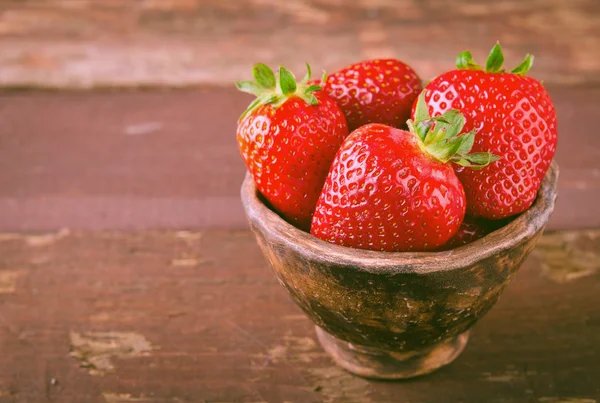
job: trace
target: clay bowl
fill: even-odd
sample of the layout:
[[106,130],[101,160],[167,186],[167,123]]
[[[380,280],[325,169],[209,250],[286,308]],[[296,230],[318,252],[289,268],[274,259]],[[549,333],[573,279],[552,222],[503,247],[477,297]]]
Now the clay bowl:
[[452,362],[466,347],[470,329],[494,304],[512,277],[533,248],[547,223],[555,204],[558,167],[554,161],[545,177],[533,206],[509,224],[475,242],[449,251],[437,252],[394,253],[359,250],[327,243],[293,227],[265,205],[251,178],[247,176],[242,186],[241,196],[251,230],[278,280],[315,324],[318,338],[323,347],[340,366],[353,373],[368,378],[393,379],[408,378],[428,373]]

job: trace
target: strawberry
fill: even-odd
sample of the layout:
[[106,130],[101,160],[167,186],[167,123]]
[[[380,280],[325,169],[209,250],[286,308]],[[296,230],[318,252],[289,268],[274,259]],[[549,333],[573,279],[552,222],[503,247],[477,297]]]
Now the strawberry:
[[496,163],[478,171],[457,169],[457,174],[464,186],[467,198],[467,213],[491,219],[495,219],[515,215],[528,209],[534,200],[542,180],[551,162],[557,146],[557,124],[555,108],[549,95],[540,82],[525,75],[532,66],[533,57],[528,54],[522,63],[510,72],[505,72],[502,68],[504,59],[500,45],[496,44],[490,53],[484,69],[476,64],[467,50],[457,57],[457,69],[445,73],[432,80],[425,88],[425,98],[431,116],[438,116],[451,109],[457,109],[466,116],[465,130],[476,129],[478,134],[472,150],[477,151],[486,150],[498,155],[502,158]]
[[301,229],[308,231],[315,206],[332,161],[341,143],[349,133],[344,115],[334,100],[322,91],[320,86],[308,84],[311,75],[310,66],[307,65],[308,74],[298,83],[292,73],[281,66],[277,78],[269,67],[261,63],[254,65],[253,74],[256,82],[244,81],[235,83],[239,89],[257,96],[240,118],[237,129],[237,141],[241,155],[259,191],[269,203],[284,219]]
[[376,59],[353,64],[344,68],[328,77],[324,86],[324,90],[337,101],[347,118],[349,129],[351,131],[367,123],[380,123],[396,127],[404,126],[410,115],[411,107],[422,89],[421,81],[413,69],[399,60],[391,59]]
[[450,250],[465,245],[483,237],[488,234],[500,228],[510,222],[506,219],[500,220],[487,220],[482,218],[466,215],[459,229],[453,237],[438,250]]
[[474,168],[481,168],[495,159],[488,153],[468,154],[474,139],[474,131],[460,135],[464,122],[464,117],[455,111],[449,111],[435,121],[426,116],[426,109],[423,102],[417,120],[408,122],[410,132],[381,124],[368,124],[357,129],[344,141],[335,157],[316,207],[311,229],[311,234],[325,241],[355,248],[388,251],[424,251],[439,248],[457,232],[465,214],[466,202],[463,187],[455,174],[450,162]]

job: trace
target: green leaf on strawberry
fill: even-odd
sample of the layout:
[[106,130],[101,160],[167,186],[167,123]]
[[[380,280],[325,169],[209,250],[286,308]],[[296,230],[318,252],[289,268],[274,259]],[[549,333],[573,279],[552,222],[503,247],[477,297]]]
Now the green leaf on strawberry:
[[241,115],[240,119],[260,106],[270,104],[276,109],[290,98],[296,96],[302,99],[310,105],[317,105],[318,101],[314,93],[323,89],[320,85],[312,84],[308,84],[312,74],[310,66],[306,63],[307,73],[301,81],[297,82],[295,76],[288,70],[281,65],[279,69],[278,76],[276,76],[272,69],[263,63],[257,63],[253,68],[252,72],[255,82],[249,81],[239,81],[235,83],[237,88],[241,91],[254,95],[257,97],[248,107],[245,112]]
[[462,52],[457,56],[456,63],[457,68],[471,70],[482,70],[480,65],[479,65],[473,61],[472,55],[470,51],[466,51]]
[[[506,70],[503,69],[504,57],[502,49],[498,41],[493,47],[488,56],[484,69],[472,59],[472,55],[470,51],[464,51],[459,54],[456,59],[456,68],[463,70],[471,70],[484,71],[488,73],[502,73]],[[519,75],[525,75],[531,69],[534,59],[533,55],[527,54],[523,62],[513,69],[511,73]]]
[[533,64],[534,59],[534,55],[527,54],[524,60],[524,61],[511,71],[511,73],[519,75],[525,75],[531,68]]
[[465,117],[458,110],[449,110],[437,117],[430,117],[426,106],[424,91],[417,100],[415,121],[407,121],[409,130],[419,138],[420,147],[427,153],[443,163],[452,162],[462,166],[480,170],[501,157],[485,152],[474,154],[469,154],[474,144],[475,130],[465,133],[461,133],[465,124]]
[[262,88],[267,89],[274,89],[276,85],[276,81],[275,76],[272,70],[266,65],[262,63],[257,63],[253,68],[253,75],[257,82]]
[[497,72],[502,71],[502,66],[504,62],[504,58],[503,53],[499,44],[500,43],[496,43],[493,47],[487,59],[486,64],[485,71],[490,72]]

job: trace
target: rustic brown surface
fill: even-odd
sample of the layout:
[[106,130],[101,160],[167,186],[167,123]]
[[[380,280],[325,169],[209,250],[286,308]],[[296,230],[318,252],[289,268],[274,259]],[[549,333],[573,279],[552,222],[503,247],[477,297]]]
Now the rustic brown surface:
[[508,63],[515,65],[528,51],[537,55],[535,75],[549,83],[600,83],[600,9],[597,0],[555,0],[453,1],[451,6],[444,0],[292,0],[288,1],[272,0],[134,0],[0,0],[0,86],[28,86],[86,88],[101,86],[150,86],[163,85],[182,86],[209,83],[227,83],[246,76],[250,65],[259,60],[275,65],[283,63],[297,71],[302,70],[304,62],[311,62],[316,69],[335,69],[361,58],[397,57],[407,61],[426,79],[450,67],[457,53],[469,47],[478,58],[483,58],[497,39],[505,45]]
[[[5,93],[0,96],[0,230],[14,231],[72,229],[247,228],[239,197],[239,190],[244,174],[244,166],[235,142],[236,119],[249,101],[249,97],[232,89],[205,88],[197,90],[134,92],[48,93]],[[559,121],[559,142],[556,158],[560,167],[558,203],[549,228],[600,228],[600,214],[592,214],[600,197],[600,141],[596,131],[590,129],[590,118],[597,113],[600,87],[555,86],[548,88],[557,106]]]
[[0,243],[0,352],[0,402],[262,402],[569,402],[586,403],[600,400],[600,305],[600,232],[569,232],[545,235],[491,312],[474,328],[467,349],[451,366],[431,375],[408,382],[392,383],[372,382],[351,376],[334,365],[317,344],[312,323],[301,313],[271,274],[250,232],[205,232],[71,233],[65,232],[41,235],[2,235]]

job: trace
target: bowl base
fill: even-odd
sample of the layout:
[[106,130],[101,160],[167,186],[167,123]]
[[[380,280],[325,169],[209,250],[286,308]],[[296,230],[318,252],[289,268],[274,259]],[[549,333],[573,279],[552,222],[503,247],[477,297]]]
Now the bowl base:
[[316,334],[323,348],[334,360],[340,366],[351,373],[367,378],[392,380],[411,378],[430,373],[450,363],[459,356],[466,346],[469,336],[469,331],[422,350],[397,352],[362,346],[343,341],[333,336],[316,325]]

